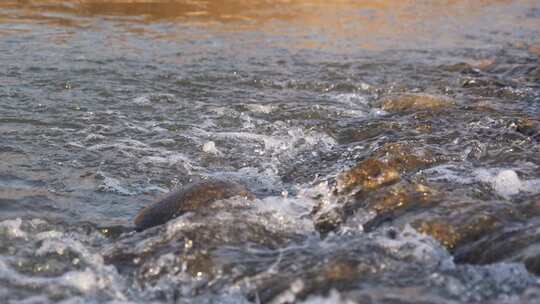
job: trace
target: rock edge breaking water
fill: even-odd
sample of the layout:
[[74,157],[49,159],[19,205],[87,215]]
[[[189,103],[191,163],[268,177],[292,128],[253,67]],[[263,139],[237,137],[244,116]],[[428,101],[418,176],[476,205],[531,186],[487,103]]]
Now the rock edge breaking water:
[[215,201],[230,198],[236,196],[253,198],[253,195],[244,186],[234,182],[215,179],[210,179],[197,182],[186,186],[170,193],[164,198],[142,210],[134,220],[136,230],[139,231],[158,225],[162,224],[184,213],[192,211],[202,211],[211,207],[210,205]]

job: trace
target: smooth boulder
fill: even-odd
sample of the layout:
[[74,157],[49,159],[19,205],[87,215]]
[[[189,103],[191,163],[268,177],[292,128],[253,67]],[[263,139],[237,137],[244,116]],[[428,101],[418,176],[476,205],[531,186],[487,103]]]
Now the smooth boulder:
[[171,192],[162,199],[155,203],[145,208],[138,214],[134,220],[135,227],[138,232],[164,223],[187,212],[191,212],[209,208],[213,202],[220,200],[238,196],[249,198],[253,198],[253,196],[246,187],[236,182],[216,179],[206,179],[188,185],[180,189]]

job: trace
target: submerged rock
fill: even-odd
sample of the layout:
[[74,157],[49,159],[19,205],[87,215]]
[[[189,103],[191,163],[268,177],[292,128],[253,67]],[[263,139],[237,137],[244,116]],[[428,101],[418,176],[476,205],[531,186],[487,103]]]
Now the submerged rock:
[[528,48],[528,51],[533,54],[540,55],[540,45],[533,45]]
[[445,162],[446,158],[426,149],[414,149],[410,144],[395,143],[391,143],[385,145],[375,153],[374,158],[369,158],[361,162],[351,169],[340,174],[337,180],[337,191],[340,193],[347,193],[356,188],[361,188],[362,191],[372,191],[398,182],[403,174],[416,171],[422,169]]
[[473,209],[472,214],[465,213],[447,218],[434,218],[423,220],[418,220],[412,223],[412,226],[421,233],[431,236],[437,240],[451,252],[453,252],[461,247],[472,243],[482,238],[495,232],[505,224],[505,220],[508,220],[512,215],[513,210],[500,209],[502,210],[493,210],[480,212]]
[[409,94],[405,95],[391,97],[387,97],[381,100],[381,105],[382,109],[389,112],[412,112],[424,110],[439,110],[447,108],[454,105],[454,102],[450,100],[445,97],[423,94]]
[[376,159],[367,159],[350,170],[343,173],[338,177],[337,184],[337,188],[338,192],[342,193],[351,191],[354,187],[361,187],[361,190],[366,191],[374,190],[386,185],[399,181],[400,175],[396,168],[386,163]]
[[489,59],[485,59],[481,60],[478,60],[466,62],[462,62],[454,64],[448,65],[442,65],[441,68],[448,71],[453,72],[459,72],[465,74],[478,74],[482,71],[486,70],[493,66],[495,62]]
[[436,207],[438,202],[443,196],[438,191],[423,184],[416,183],[416,184],[400,183],[374,194],[358,198],[357,199],[361,204],[356,203],[357,207],[360,205],[365,209],[372,211],[376,214],[374,218],[364,224],[364,230],[368,232],[375,229],[384,222],[392,220],[399,217],[408,212],[425,210]]
[[376,156],[377,156],[385,161],[390,165],[394,167],[402,173],[414,172],[423,169],[448,161],[448,158],[433,151],[427,148],[417,147],[413,146],[415,143],[390,143],[385,145],[377,151]]
[[216,179],[209,179],[194,183],[170,193],[158,202],[143,209],[134,220],[137,232],[148,228],[162,224],[184,213],[209,208],[212,203],[216,201],[237,196],[252,198],[253,196],[245,186],[235,182]]
[[525,118],[520,120],[515,123],[515,127],[516,131],[528,137],[530,137],[534,139],[540,139],[540,123],[537,121]]
[[459,263],[478,264],[482,265],[500,262],[523,262],[527,270],[536,275],[540,275],[540,223],[539,219],[540,211],[540,204],[537,200],[517,206],[516,210],[508,210],[496,214],[499,221],[504,220],[506,221],[497,228],[489,233],[485,233],[476,241],[467,243],[454,249],[454,253],[455,261]]
[[[136,284],[146,289],[162,288],[165,281],[169,288],[163,290],[167,297],[191,297],[205,294],[210,290],[218,290],[229,287],[238,276],[249,276],[252,272],[246,268],[253,264],[252,255],[267,251],[277,251],[287,246],[303,242],[307,238],[306,233],[314,230],[310,222],[293,216],[289,218],[276,210],[263,210],[262,204],[254,204],[250,199],[238,197],[212,202],[210,207],[200,209],[204,212],[189,212],[160,226],[137,233],[127,233],[122,235],[103,251],[104,262],[109,265],[114,265],[117,271],[124,276],[132,278]],[[236,260],[236,255],[241,255],[238,259],[241,269],[234,270],[227,266],[229,259]],[[262,251],[251,250],[257,248]]]
[[352,168],[339,174],[336,180],[336,186],[333,192],[335,203],[330,205],[322,203],[313,209],[312,214],[315,226],[319,232],[324,233],[337,229],[359,210],[364,210],[372,213],[376,216],[362,227],[367,231],[375,229],[383,223],[401,216],[405,213],[415,210],[429,209],[435,206],[441,195],[437,190],[431,188],[421,181],[411,181],[412,175],[421,170],[447,161],[451,158],[424,147],[414,147],[409,143],[389,143],[381,147],[369,158],[362,161]]
[[346,216],[343,203],[342,205],[329,207],[322,202],[318,205],[312,210],[312,215],[315,229],[321,233],[325,234],[329,232],[334,230],[341,225],[346,218]]

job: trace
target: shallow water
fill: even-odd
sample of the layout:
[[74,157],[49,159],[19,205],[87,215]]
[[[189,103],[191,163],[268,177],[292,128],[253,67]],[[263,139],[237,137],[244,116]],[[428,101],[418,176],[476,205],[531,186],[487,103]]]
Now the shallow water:
[[[536,1],[448,1],[441,5],[423,1],[263,1],[7,1],[0,2],[0,277],[0,299],[8,303],[234,303],[251,302],[274,303],[304,302],[311,303],[540,303],[540,158],[540,4]],[[189,213],[158,227],[134,233],[132,219],[140,210],[170,190],[205,177],[232,179],[245,184],[258,198],[252,201],[236,197],[215,203],[216,207],[201,213]]]

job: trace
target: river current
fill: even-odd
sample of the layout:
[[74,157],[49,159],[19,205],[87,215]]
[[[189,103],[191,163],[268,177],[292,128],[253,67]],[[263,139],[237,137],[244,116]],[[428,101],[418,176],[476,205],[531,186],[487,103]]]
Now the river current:
[[[117,1],[5,0],[0,2],[0,303],[486,303],[540,303],[540,3],[536,1],[332,1]],[[133,231],[133,219],[139,211],[169,191],[206,178],[233,180],[248,187],[256,199],[237,197],[218,201],[209,209],[184,214],[162,225],[140,232]]]

